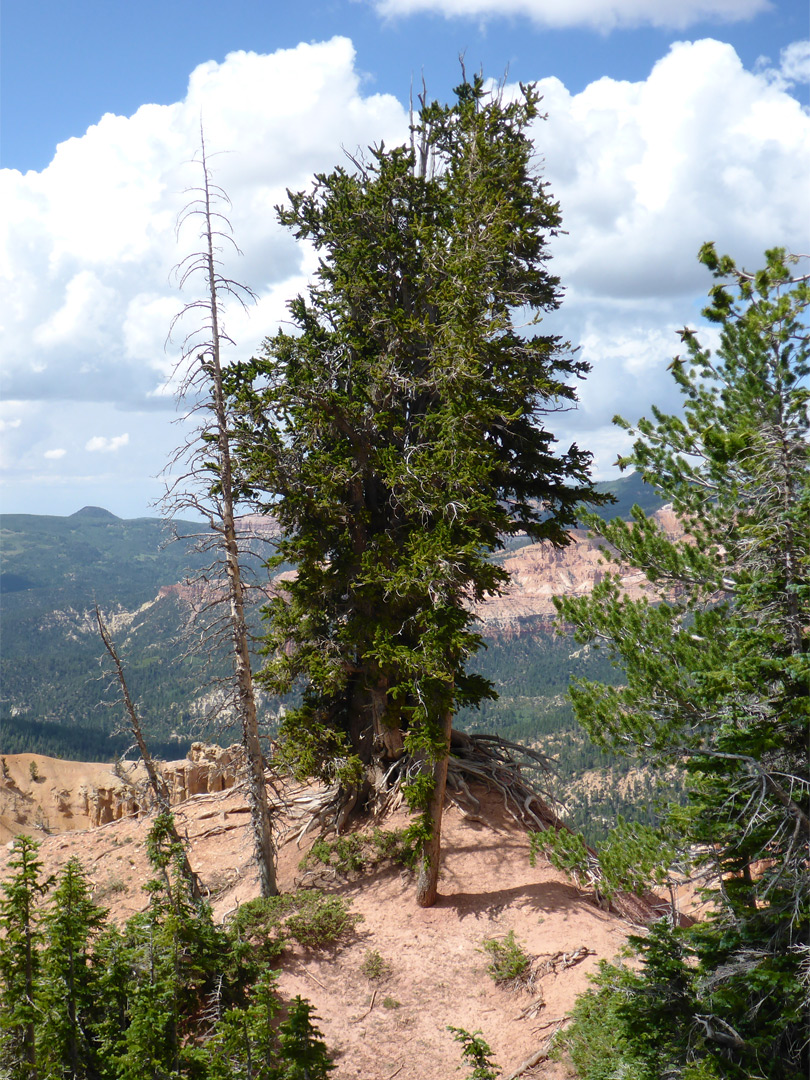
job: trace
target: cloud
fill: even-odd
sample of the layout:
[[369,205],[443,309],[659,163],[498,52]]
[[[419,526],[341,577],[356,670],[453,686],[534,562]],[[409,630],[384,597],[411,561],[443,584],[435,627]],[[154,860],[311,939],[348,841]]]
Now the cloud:
[[806,181],[810,170],[810,116],[795,99],[761,73],[747,72],[731,45],[709,39],[676,43],[643,82],[632,83],[602,78],[574,96],[555,78],[538,82],[548,120],[536,122],[536,140],[553,193],[560,199],[566,235],[554,243],[555,267],[576,300],[594,296],[625,298],[665,297],[705,292],[706,276],[695,260],[700,245],[709,239],[743,263],[758,265],[765,249],[777,245],[807,251]]
[[810,40],[800,40],[791,43],[780,52],[779,66],[773,67],[769,57],[760,57],[756,65],[756,70],[765,77],[776,87],[780,89],[790,89],[796,85],[810,83]]
[[95,436],[90,438],[85,445],[85,450],[89,452],[102,452],[107,453],[116,451],[129,443],[129,433],[124,433],[118,436],[111,437]]
[[64,457],[67,452],[65,448],[55,448],[44,452],[43,457],[49,460],[58,460]]
[[379,14],[388,17],[433,13],[448,17],[472,17],[479,18],[524,16],[541,26],[557,28],[585,27],[605,32],[621,27],[650,26],[681,30],[702,21],[734,22],[748,19],[771,8],[770,0],[677,0],[671,3],[659,0],[540,0],[375,0],[374,5]]
[[[407,111],[391,95],[362,95],[351,42],[339,37],[320,44],[304,44],[268,55],[236,51],[221,63],[207,62],[191,72],[185,100],[168,106],[143,105],[131,118],[106,114],[83,135],[60,144],[50,165],[40,173],[0,170],[0,198],[9,211],[6,239],[0,254],[0,270],[7,312],[2,339],[6,395],[22,400],[105,401],[123,409],[172,408],[171,397],[159,393],[180,350],[163,351],[171,319],[188,299],[170,279],[171,268],[200,243],[192,228],[175,235],[175,222],[200,174],[191,162],[199,148],[201,115],[216,180],[231,196],[233,230],[246,256],[228,261],[227,271],[251,284],[263,300],[283,283],[299,276],[304,253],[277,223],[274,206],[286,200],[286,188],[306,187],[314,173],[340,161],[344,151],[376,140],[401,141],[407,133]],[[284,310],[261,303],[241,345],[248,354],[273,329]]]
[[803,40],[792,43],[781,51],[781,62],[780,66],[782,74],[787,81],[798,83],[810,83],[810,40]]

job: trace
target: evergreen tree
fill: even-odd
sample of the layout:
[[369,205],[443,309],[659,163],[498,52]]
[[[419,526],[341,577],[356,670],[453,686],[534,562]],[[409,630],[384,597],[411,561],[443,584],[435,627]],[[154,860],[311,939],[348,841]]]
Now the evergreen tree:
[[320,1032],[313,1020],[313,1006],[306,1000],[297,995],[292,1002],[288,1018],[279,1026],[279,1037],[281,1064],[272,1076],[272,1080],[328,1080],[329,1074],[334,1068]]
[[281,1007],[276,985],[276,974],[265,969],[251,989],[250,1000],[241,1005],[235,1005],[225,1011],[217,1023],[214,1033],[207,1046],[210,1080],[276,1080],[274,1071],[277,1060],[278,1040],[276,1019]]
[[214,925],[209,906],[196,898],[185,870],[185,857],[175,838],[174,824],[169,813],[156,817],[147,844],[151,864],[159,875],[145,886],[150,898],[148,909],[128,922],[125,935],[126,955],[129,969],[125,1032],[116,1063],[120,1080],[141,1080],[145,1077],[161,1078],[166,1075],[195,1076],[202,1067],[203,1055],[196,1044],[198,1010],[227,963],[227,944],[224,936]]
[[531,325],[559,305],[559,281],[546,270],[548,238],[560,227],[560,214],[536,170],[528,127],[538,114],[538,96],[531,87],[509,102],[475,78],[460,85],[454,106],[424,105],[414,123],[410,147],[371,149],[370,158],[317,178],[312,192],[293,194],[279,219],[322,254],[314,285],[289,305],[298,333],[278,332],[252,362],[225,373],[239,419],[238,469],[243,491],[280,520],[279,560],[294,564],[298,575],[269,603],[268,664],[258,678],[276,694],[303,684],[303,703],[286,714],[281,733],[284,754],[300,773],[339,782],[338,829],[351,809],[397,774],[407,777],[406,795],[417,816],[411,833],[421,850],[418,902],[429,906],[436,898],[442,808],[454,711],[494,694],[489,682],[466,669],[480,642],[469,605],[503,589],[507,576],[491,557],[507,537],[521,531],[563,546],[583,500],[598,501],[586,478],[590,456],[575,446],[558,452],[546,417],[576,400],[571,382],[588,369],[558,337],[522,333],[516,315]]
[[26,1080],[37,1077],[37,1050],[36,1029],[38,1012],[35,997],[37,991],[41,957],[42,930],[38,902],[49,890],[53,880],[41,878],[42,862],[37,858],[38,842],[22,834],[15,839],[9,866],[13,872],[12,877],[2,885],[3,896],[0,900],[0,1062],[4,1067],[9,1080]]
[[98,1076],[98,1049],[92,1028],[99,1012],[98,970],[90,964],[92,940],[104,923],[107,912],[93,903],[86,876],[78,859],[73,856],[64,867],[44,919],[45,947],[43,951],[38,1023],[40,1051],[40,1075],[61,1080],[82,1080]]
[[100,1068],[99,1073],[103,1080],[120,1080],[117,1063],[125,1048],[125,1038],[128,1022],[128,1008],[134,968],[130,957],[127,939],[124,933],[115,926],[109,926],[98,936],[91,959],[101,1007],[93,1025],[93,1033],[99,1047]]
[[150,901],[146,910],[132,917],[122,930],[105,926],[106,912],[93,903],[85,874],[75,857],[66,864],[47,907],[40,910],[39,901],[52,883],[43,879],[35,841],[20,836],[10,865],[16,874],[3,885],[0,916],[0,1073],[7,1080],[232,1080],[325,1080],[332,1066],[308,1003],[297,997],[290,1005],[287,1019],[279,1023],[282,1006],[275,975],[264,958],[239,937],[238,927],[231,936],[214,925],[209,906],[196,897],[170,815],[159,815],[150,831],[147,848],[156,877],[145,886]]
[[716,277],[705,316],[720,327],[717,354],[702,348],[693,329],[680,332],[687,351],[671,368],[684,400],[681,417],[657,410],[639,424],[632,454],[626,459],[668,500],[686,528],[685,539],[673,540],[636,508],[633,524],[590,522],[615,547],[611,557],[641,568],[660,594],[657,603],[623,597],[616,577],[608,577],[588,599],[560,600],[557,608],[581,641],[604,642],[626,673],[624,686],[581,683],[571,692],[578,718],[597,744],[662,766],[684,765],[687,776],[687,804],[671,809],[662,828],[707,883],[708,914],[693,929],[660,928],[652,938],[636,943],[642,959],[641,974],[605,972],[599,997],[609,1023],[621,1022],[627,1045],[612,1064],[639,1055],[647,1063],[638,1076],[765,1078],[780,1080],[807,1075],[808,1051],[804,1012],[807,988],[810,798],[806,739],[810,705],[810,505],[808,275],[791,276],[791,261],[782,250],[768,251],[765,269],[750,275],[706,245],[700,256]]

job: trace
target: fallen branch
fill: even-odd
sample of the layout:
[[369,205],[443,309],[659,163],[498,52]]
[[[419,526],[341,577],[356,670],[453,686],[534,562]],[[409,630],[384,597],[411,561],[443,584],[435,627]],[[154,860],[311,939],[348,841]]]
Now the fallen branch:
[[528,1070],[536,1065],[540,1062],[548,1058],[548,1053],[547,1049],[542,1049],[535,1052],[522,1062],[515,1071],[505,1078],[505,1080],[516,1080]]
[[376,988],[373,992],[370,1004],[367,1010],[353,1021],[354,1023],[358,1023],[364,1019],[372,1010],[374,1006],[377,992]]
[[517,1080],[529,1069],[549,1058],[549,1048],[552,1040],[563,1025],[569,1021],[569,1016],[561,1019],[554,1031],[545,1039],[545,1046],[534,1052],[521,1063],[509,1076],[504,1078],[504,1080]]
[[533,1019],[545,1004],[542,994],[527,1005],[514,1019],[516,1020]]
[[218,835],[230,831],[239,829],[243,829],[247,826],[245,822],[239,822],[228,825],[218,826],[199,834],[194,835],[195,840],[199,840]]
[[536,1026],[533,1030],[536,1032],[540,1031],[555,1024],[561,1025],[568,1022],[570,1018],[565,1016],[550,1019],[541,1024]]
[[550,956],[543,966],[545,968],[543,975],[551,973],[555,973],[559,970],[565,970],[576,965],[590,955],[594,955],[596,951],[583,946],[569,952],[560,951]]

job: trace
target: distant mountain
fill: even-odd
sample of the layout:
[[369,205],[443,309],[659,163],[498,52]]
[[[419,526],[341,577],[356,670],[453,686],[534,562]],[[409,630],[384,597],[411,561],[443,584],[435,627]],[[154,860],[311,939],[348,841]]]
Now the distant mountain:
[[594,508],[594,512],[604,520],[609,520],[618,517],[626,520],[630,519],[633,506],[637,504],[649,516],[664,505],[664,501],[652,486],[646,483],[637,472],[610,481],[597,483],[595,487],[601,493],[611,495],[616,501],[603,507]]
[[[196,552],[193,537],[202,527],[196,523],[175,521],[174,530],[193,539],[171,541],[172,532],[161,519],[122,520],[100,507],[86,507],[71,516],[3,515],[0,519],[0,752],[36,751],[53,755],[105,760],[127,748],[129,740],[108,738],[121,718],[121,709],[107,709],[103,703],[113,701],[100,661],[103,650],[92,613],[96,603],[109,621],[126,667],[128,681],[154,737],[162,745],[173,735],[189,746],[194,721],[205,711],[199,701],[208,693],[209,673],[203,672],[201,661],[187,659],[183,636],[188,610],[171,588],[211,563],[211,554]],[[226,672],[225,663],[214,664],[214,674]],[[175,744],[172,757],[182,748]]]
[[86,506],[72,514],[71,518],[83,517],[86,518],[93,518],[98,520],[117,521],[121,520],[106,509],[94,506]]

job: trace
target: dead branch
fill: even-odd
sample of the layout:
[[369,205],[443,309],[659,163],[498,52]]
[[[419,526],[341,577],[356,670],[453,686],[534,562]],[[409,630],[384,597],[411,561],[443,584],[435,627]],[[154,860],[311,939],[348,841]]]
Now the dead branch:
[[549,1048],[554,1037],[561,1028],[571,1019],[567,1017],[561,1019],[554,1031],[545,1039],[545,1046],[534,1052],[521,1063],[505,1080],[518,1080],[524,1073],[549,1057]]
[[525,1073],[528,1069],[532,1068],[540,1062],[548,1058],[548,1048],[542,1048],[532,1054],[521,1063],[516,1070],[509,1075],[505,1080],[516,1080]]
[[542,994],[526,1006],[513,1020],[533,1019],[545,1005],[544,999]]
[[589,955],[595,955],[595,951],[586,947],[582,946],[570,952],[560,951],[552,955],[545,962],[543,966],[544,970],[541,976],[551,973],[557,973],[558,970],[565,970],[578,964]]
[[168,815],[170,822],[169,830],[173,841],[181,853],[181,868],[194,898],[198,900],[203,896],[199,879],[191,867],[188,859],[186,847],[178,832],[170,811],[170,800],[167,786],[149,751],[144,737],[141,723],[128,689],[123,667],[108,629],[102,617],[99,607],[95,604],[95,615],[100,635],[106,650],[113,662],[129,721],[129,727],[136,742],[160,812]]

